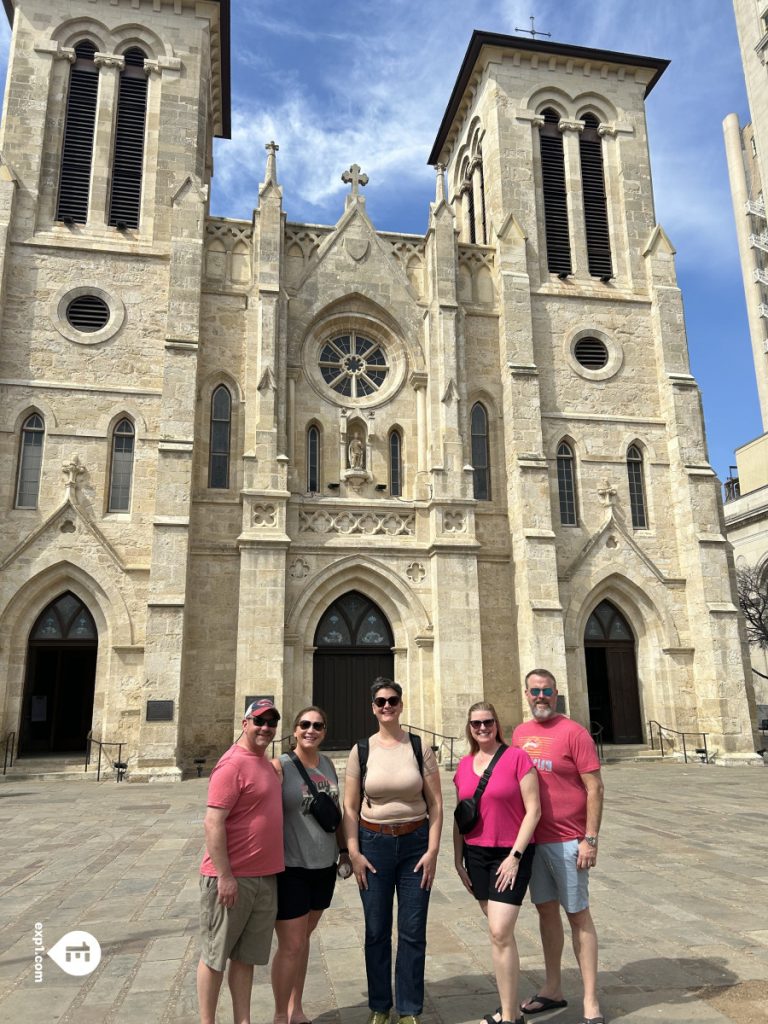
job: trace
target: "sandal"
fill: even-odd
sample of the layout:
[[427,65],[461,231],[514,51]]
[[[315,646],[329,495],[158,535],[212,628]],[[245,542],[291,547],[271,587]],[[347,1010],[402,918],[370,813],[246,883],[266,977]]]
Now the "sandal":
[[[568,1005],[566,999],[554,1000],[543,995],[535,994],[527,999],[524,1004],[520,1004],[520,1009],[522,1013],[528,1016],[564,1008]],[[585,1021],[583,1024],[597,1024],[597,1018],[592,1022]],[[531,1003],[538,1003],[539,1005],[534,1008],[529,1008]]]
[[501,1018],[502,1016],[502,1011],[500,1006],[499,1008],[491,1014],[490,1013],[483,1016],[484,1024],[502,1024]]

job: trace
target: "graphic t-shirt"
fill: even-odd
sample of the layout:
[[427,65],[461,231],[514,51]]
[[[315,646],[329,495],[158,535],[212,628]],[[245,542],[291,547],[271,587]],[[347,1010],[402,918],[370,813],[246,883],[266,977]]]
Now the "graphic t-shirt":
[[534,836],[535,843],[562,842],[583,837],[586,829],[586,793],[581,774],[600,770],[600,764],[594,742],[587,730],[564,715],[559,715],[544,722],[532,720],[520,725],[514,730],[511,742],[529,755],[539,774],[540,794],[542,815]]
[[[282,798],[284,817],[284,845],[286,866],[313,869],[326,868],[334,864],[338,856],[338,850],[335,834],[325,832],[308,809],[313,799],[307,786],[289,755],[284,753],[280,758],[283,770]],[[338,806],[339,802],[338,779],[332,762],[321,753],[317,768],[308,768],[307,772],[318,791],[328,793]]]
[[[478,823],[463,837],[466,844],[487,847],[512,847],[516,840],[525,813],[525,809],[520,790],[520,780],[534,767],[530,758],[523,750],[509,746],[496,764],[480,800]],[[475,773],[473,766],[474,754],[461,759],[454,776],[458,800],[472,797],[482,776]]]
[[[232,874],[236,877],[260,877],[284,871],[283,840],[283,813],[280,781],[268,757],[257,755],[234,743],[221,757],[210,776],[207,803],[209,807],[229,809],[229,813],[225,821],[227,848]],[[200,871],[203,876],[216,876],[217,872],[206,849]]]

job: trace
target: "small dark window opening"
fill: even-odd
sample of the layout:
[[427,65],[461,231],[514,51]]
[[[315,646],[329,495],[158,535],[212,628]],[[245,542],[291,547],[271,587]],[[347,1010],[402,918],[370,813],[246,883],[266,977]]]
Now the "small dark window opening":
[[390,434],[389,439],[389,492],[391,496],[400,496],[402,493],[402,442],[400,432],[394,429]]
[[311,426],[307,433],[307,491],[311,493],[316,493],[320,491],[319,478],[320,480],[320,435],[317,426]]
[[583,118],[586,126],[580,137],[580,158],[589,273],[593,276],[608,279],[613,275],[612,265],[609,228],[605,187],[602,141],[598,133],[599,121],[594,114],[586,113]]
[[578,340],[574,348],[574,354],[578,363],[586,369],[599,370],[606,366],[608,359],[608,349],[603,341],[594,337],[586,337]]
[[469,242],[475,245],[476,241],[475,208],[474,191],[471,178],[466,189],[467,203],[467,214],[469,230]]
[[144,68],[145,56],[141,50],[133,48],[125,52],[125,66],[120,76],[108,224],[122,228],[139,228],[147,97],[147,79]]
[[548,271],[566,276],[572,272],[563,141],[559,126],[560,117],[554,109],[548,108],[543,112],[544,122],[540,130],[540,148]]
[[38,505],[45,428],[43,418],[35,412],[27,418],[22,426],[15,507],[27,509],[36,509]]
[[560,521],[562,525],[577,525],[577,516],[576,493],[574,471],[574,458],[572,448],[565,442],[560,442],[557,451],[557,470],[560,513]]
[[62,152],[56,219],[68,223],[87,223],[97,103],[99,71],[94,62],[96,47],[90,40],[79,42],[75,47],[76,59],[70,70]]
[[627,453],[627,466],[631,514],[633,527],[637,529],[647,529],[646,503],[644,489],[643,466],[643,456],[638,446],[634,444],[629,446]]
[[135,433],[133,425],[130,420],[124,418],[116,425],[113,434],[111,459],[110,488],[108,507],[109,512],[124,512],[129,511],[133,470]]
[[478,500],[491,500],[491,492],[488,425],[487,412],[481,403],[476,403],[473,407],[471,413],[471,443],[473,474],[473,488],[474,498]]
[[229,484],[230,443],[231,437],[231,398],[230,393],[224,385],[219,385],[212,394],[211,405],[210,442],[209,467],[209,487],[213,489],[227,489]]

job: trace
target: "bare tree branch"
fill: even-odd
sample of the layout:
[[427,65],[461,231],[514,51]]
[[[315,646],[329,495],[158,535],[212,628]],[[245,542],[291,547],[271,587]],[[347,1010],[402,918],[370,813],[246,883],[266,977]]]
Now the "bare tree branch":
[[768,648],[768,575],[763,567],[751,565],[741,565],[736,570],[738,600],[746,620],[748,642],[763,649]]

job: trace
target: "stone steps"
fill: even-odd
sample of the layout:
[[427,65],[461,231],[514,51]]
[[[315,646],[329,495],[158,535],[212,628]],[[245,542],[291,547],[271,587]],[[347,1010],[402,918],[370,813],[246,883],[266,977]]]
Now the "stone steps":
[[[13,766],[8,768],[6,774],[0,777],[0,782],[33,781],[96,781],[97,767],[95,760],[91,762],[86,773],[84,769],[84,755],[71,756],[63,755],[48,757],[23,757],[14,761]],[[102,763],[101,780],[114,780],[115,774],[110,762]]]

